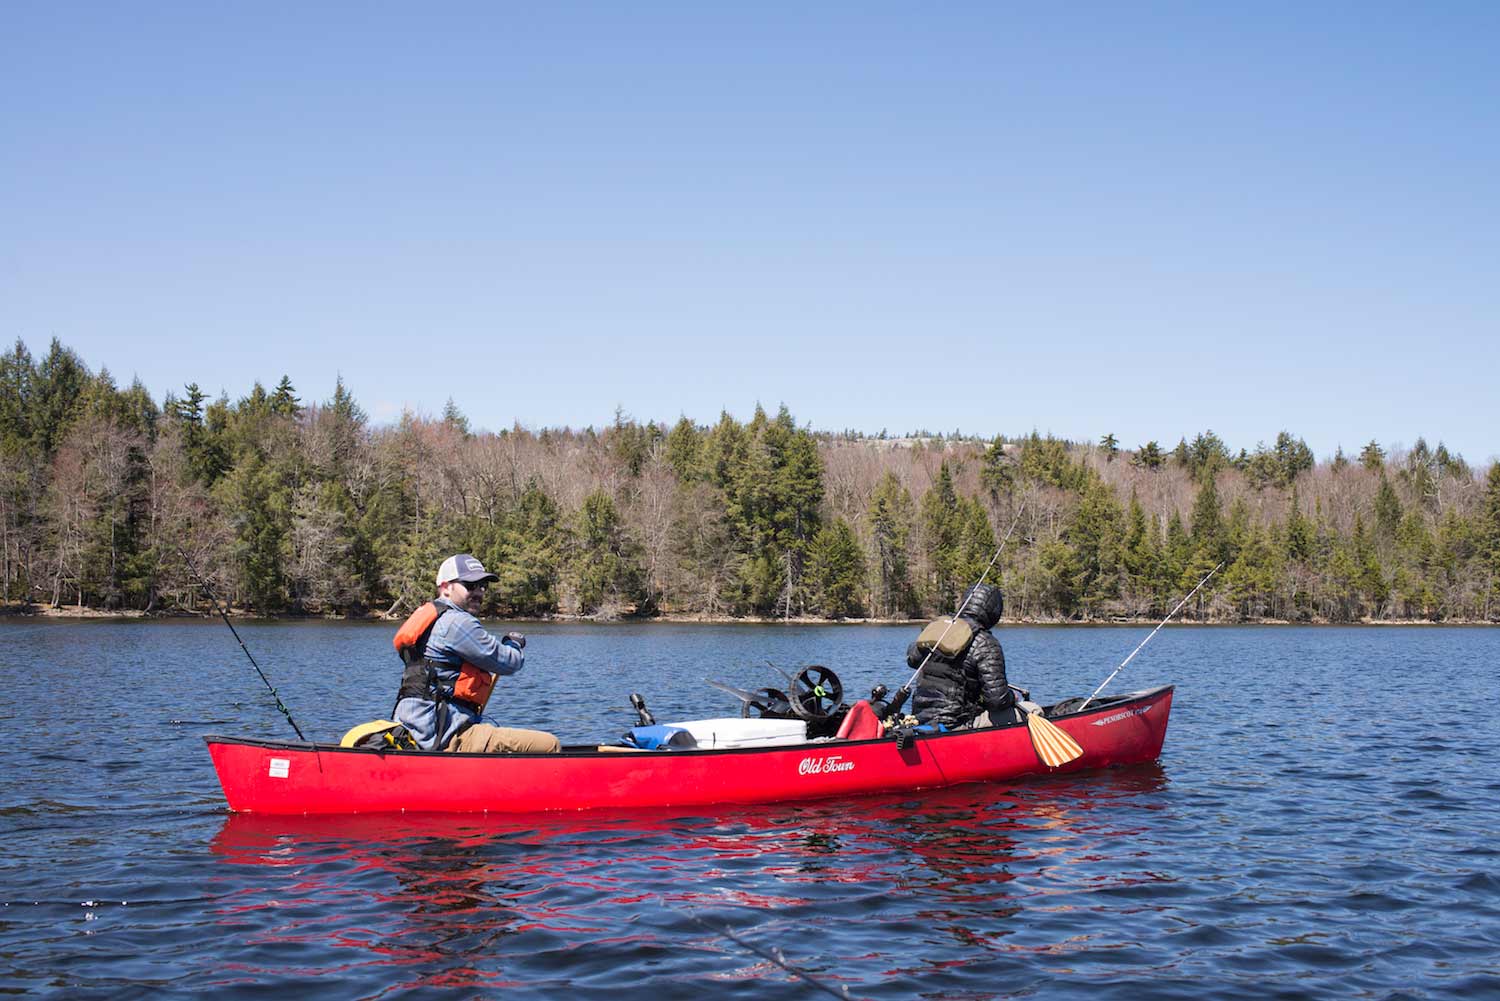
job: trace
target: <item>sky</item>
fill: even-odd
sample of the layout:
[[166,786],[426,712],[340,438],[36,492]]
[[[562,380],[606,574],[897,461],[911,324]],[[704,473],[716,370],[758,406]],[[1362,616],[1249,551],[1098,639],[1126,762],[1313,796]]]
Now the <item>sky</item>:
[[234,399],[288,374],[305,402],[328,400],[339,376],[377,423],[455,403],[476,428],[604,426],[619,410],[640,420],[749,418],[758,402],[819,430],[1116,436],[1125,448],[1214,430],[1236,451],[1291,430],[1323,458],[1374,439],[1389,447],[1441,441],[1476,464],[1500,457],[1500,59],[1500,6],[1492,3],[643,4],[61,4],[11,1],[0,12],[0,342],[24,341],[39,356],[54,337],[124,385],[138,377],[158,399],[190,382]]

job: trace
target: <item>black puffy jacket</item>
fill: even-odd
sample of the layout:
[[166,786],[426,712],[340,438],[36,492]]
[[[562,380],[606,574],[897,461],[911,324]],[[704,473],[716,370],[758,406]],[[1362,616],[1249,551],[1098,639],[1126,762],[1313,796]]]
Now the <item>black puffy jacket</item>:
[[[959,614],[975,632],[970,645],[960,658],[951,661],[936,653],[929,659],[913,695],[912,712],[922,723],[939,723],[950,729],[966,725],[982,712],[996,713],[1014,706],[1014,694],[1008,685],[1003,649],[990,630],[1000,619],[1003,609],[1003,595],[998,587],[982,583],[969,592]],[[915,670],[927,654],[913,643],[907,653],[908,665]]]

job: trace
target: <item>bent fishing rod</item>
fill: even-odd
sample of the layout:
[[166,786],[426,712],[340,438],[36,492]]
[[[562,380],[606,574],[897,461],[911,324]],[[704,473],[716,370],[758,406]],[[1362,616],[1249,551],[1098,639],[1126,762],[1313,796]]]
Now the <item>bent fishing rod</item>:
[[1010,526],[977,582],[965,590],[958,607],[948,624],[910,678],[897,692],[887,705],[882,719],[888,718],[900,711],[929,662],[948,633],[958,621],[969,596],[977,587],[984,583],[989,572],[993,569],[1008,541],[1017,526],[1027,503],[1023,500]]
[[1222,561],[1209,572],[1188,595],[1183,598],[1172,610],[1132,652],[1094,691],[1075,711],[1082,712],[1114,678],[1177,613],[1208,581],[1224,565]]
[[270,692],[277,708],[285,716],[300,740],[306,742],[306,738],[293,718],[288,708],[282,701],[276,689],[270,682],[246,646],[213,592],[206,579],[199,573],[184,549],[179,545],[178,550],[188,568],[204,591],[258,674]]

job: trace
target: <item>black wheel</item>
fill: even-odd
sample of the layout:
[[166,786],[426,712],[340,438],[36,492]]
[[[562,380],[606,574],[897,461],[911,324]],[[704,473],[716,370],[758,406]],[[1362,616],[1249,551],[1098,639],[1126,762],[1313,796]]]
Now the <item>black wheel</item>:
[[836,674],[830,669],[816,664],[802,670],[796,677],[793,690],[792,709],[798,717],[809,720],[819,720],[828,718],[842,702],[843,688]]
[[742,708],[742,718],[773,718],[784,717],[792,708],[787,695],[782,691],[772,688],[763,688],[754,693],[754,698],[743,703]]

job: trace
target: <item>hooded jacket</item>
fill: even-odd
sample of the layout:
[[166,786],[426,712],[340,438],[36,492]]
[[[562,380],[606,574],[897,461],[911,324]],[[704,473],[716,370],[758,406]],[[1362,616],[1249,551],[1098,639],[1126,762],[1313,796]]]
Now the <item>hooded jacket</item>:
[[[959,614],[974,631],[973,639],[961,656],[951,660],[934,653],[923,672],[913,696],[912,712],[922,723],[938,723],[949,729],[967,725],[982,712],[998,713],[1013,706],[1015,697],[1007,681],[1003,649],[990,630],[999,620],[1003,611],[1003,595],[998,587],[981,583],[968,593]],[[908,651],[908,665],[915,671],[927,654],[913,643]]]

